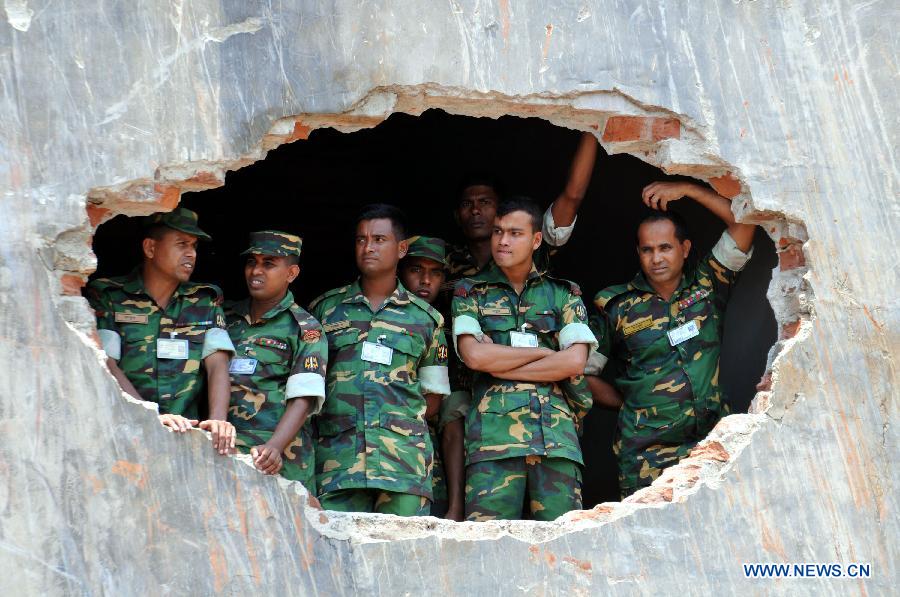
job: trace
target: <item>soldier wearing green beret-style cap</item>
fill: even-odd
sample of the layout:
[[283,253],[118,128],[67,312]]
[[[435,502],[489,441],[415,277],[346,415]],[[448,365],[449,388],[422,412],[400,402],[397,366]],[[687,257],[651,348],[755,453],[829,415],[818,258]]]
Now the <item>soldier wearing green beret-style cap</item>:
[[325,398],[325,376],[328,354],[328,345],[320,323],[294,302],[289,286],[298,276],[302,241],[299,236],[279,231],[251,232],[249,247],[245,251],[244,274],[250,297],[230,306],[226,313],[229,334],[236,348],[236,354],[230,365],[231,393],[229,420],[237,429],[237,446],[240,451],[251,454],[255,467],[267,474],[280,474],[286,478],[301,482],[315,495],[315,456],[309,416],[318,413]]
[[[468,392],[452,392],[442,401],[439,414],[427,420],[434,449],[433,488],[433,499],[430,512],[432,516],[443,517],[454,520],[462,520],[464,512],[464,468],[463,419],[468,409]],[[405,258],[401,261],[399,271],[401,281],[406,288],[433,306],[446,276],[446,243],[441,239],[424,236],[415,236],[408,239],[409,247]],[[454,366],[459,360],[450,357],[449,366],[452,380]]]
[[[96,314],[98,331],[109,369],[124,390],[136,398],[158,403],[161,423],[174,430],[184,432],[196,425],[212,433],[214,446],[223,455],[235,448],[235,428],[226,420],[229,400],[228,360],[234,349],[225,327],[221,290],[213,285],[189,281],[196,264],[198,240],[210,240],[209,235],[199,228],[197,214],[184,208],[177,208],[170,212],[155,214],[146,219],[142,243],[143,263],[126,276],[93,280],[86,289],[86,295]],[[209,420],[198,422],[198,400],[205,373],[208,398]]]

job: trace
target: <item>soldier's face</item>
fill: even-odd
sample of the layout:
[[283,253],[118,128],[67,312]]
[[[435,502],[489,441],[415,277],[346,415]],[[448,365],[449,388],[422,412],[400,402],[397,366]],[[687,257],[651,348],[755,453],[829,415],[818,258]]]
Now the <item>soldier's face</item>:
[[375,276],[392,272],[396,272],[398,262],[406,255],[407,247],[407,241],[396,237],[391,220],[385,219],[364,220],[358,223],[355,238],[355,252],[357,267],[364,276]]
[[244,269],[245,279],[249,293],[253,300],[259,301],[280,300],[285,294],[290,283],[294,281],[299,274],[299,265],[289,263],[288,257],[257,254],[249,254],[245,262]]
[[442,264],[423,257],[409,257],[404,260],[400,272],[400,277],[403,284],[407,289],[430,304],[436,300],[441,286],[445,279],[445,272]]
[[490,238],[492,233],[492,227],[496,214],[498,199],[496,192],[492,187],[485,185],[474,185],[464,189],[456,213],[457,220],[466,239],[471,240],[484,240]]
[[669,284],[677,281],[681,278],[685,261],[689,253],[691,245],[690,240],[679,241],[675,234],[675,227],[669,220],[642,223],[638,231],[638,244],[637,248],[642,270],[649,281],[653,284]]
[[196,262],[198,237],[173,229],[169,229],[158,239],[144,239],[143,246],[146,265],[162,276],[176,280],[180,283],[187,282],[193,272]]
[[492,256],[494,260],[501,269],[516,267],[531,262],[533,253],[540,245],[542,238],[542,233],[533,229],[531,216],[525,211],[514,211],[502,217],[495,218],[492,237]]

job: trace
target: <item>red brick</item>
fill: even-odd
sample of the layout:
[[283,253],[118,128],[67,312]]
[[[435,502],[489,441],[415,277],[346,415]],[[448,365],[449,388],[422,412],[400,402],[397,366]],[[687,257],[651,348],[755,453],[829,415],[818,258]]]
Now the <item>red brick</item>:
[[645,125],[646,118],[641,117],[613,116],[608,119],[603,134],[603,140],[608,142],[617,141],[631,141],[641,139]]
[[60,277],[63,295],[78,296],[81,294],[81,289],[86,284],[86,280],[81,276],[70,274],[65,274]]
[[709,181],[718,194],[730,199],[741,193],[741,184],[739,180],[734,177],[730,172],[722,176],[709,179]]
[[86,207],[91,227],[96,228],[101,223],[110,212],[110,210],[90,203]]
[[798,320],[797,321],[789,322],[782,325],[780,339],[787,339],[795,337],[799,330],[802,321]]
[[287,138],[287,142],[292,142],[298,140],[307,140],[312,129],[304,124],[300,121],[296,121],[291,135]]
[[651,133],[653,141],[658,141],[663,139],[672,138],[676,139],[680,138],[680,123],[677,119],[671,118],[666,119],[662,118],[651,118]]
[[185,182],[188,186],[211,187],[216,187],[221,186],[223,182],[215,173],[207,171],[199,171],[192,177],[186,180]]
[[181,192],[179,188],[175,186],[157,184],[155,186],[155,190],[159,195],[157,201],[158,205],[169,210],[173,209],[177,206],[180,199]]
[[727,462],[730,457],[729,453],[720,442],[713,440],[694,447],[690,452],[689,456],[692,458],[697,458]]
[[633,116],[612,116],[607,120],[603,135],[603,140],[609,142],[646,141],[657,141],[668,138],[680,138],[680,123],[677,119]]
[[800,268],[805,266],[805,258],[802,249],[800,245],[793,244],[788,246],[785,250],[779,252],[779,266],[781,271],[785,271],[793,269]]

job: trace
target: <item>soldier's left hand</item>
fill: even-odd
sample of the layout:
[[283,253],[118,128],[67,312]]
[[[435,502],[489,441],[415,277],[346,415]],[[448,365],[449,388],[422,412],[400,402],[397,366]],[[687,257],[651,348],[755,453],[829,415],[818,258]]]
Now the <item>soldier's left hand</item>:
[[646,186],[642,192],[642,199],[645,205],[656,210],[666,211],[668,203],[673,201],[677,201],[685,196],[684,188],[681,182],[655,182]]
[[279,473],[283,465],[283,461],[281,451],[274,447],[267,444],[264,444],[251,448],[251,455],[253,458],[255,466],[261,471],[268,475],[273,475]]
[[233,453],[235,448],[236,436],[236,429],[230,422],[212,419],[203,421],[199,424],[199,428],[211,433],[214,448],[222,455]]

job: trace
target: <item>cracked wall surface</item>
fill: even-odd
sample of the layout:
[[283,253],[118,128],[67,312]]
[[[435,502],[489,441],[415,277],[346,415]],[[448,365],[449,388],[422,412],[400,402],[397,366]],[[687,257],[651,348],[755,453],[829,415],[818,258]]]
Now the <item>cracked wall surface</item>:
[[[895,8],[888,2],[811,1],[703,2],[310,2],[299,7],[235,1],[128,3],[88,0],[71,9],[49,2],[7,0],[0,28],[0,391],[0,593],[276,592],[292,594],[423,593],[471,594],[708,593],[713,591],[834,594],[887,592],[896,576],[897,501],[891,467],[897,459],[894,390],[898,349],[897,148]],[[177,437],[158,426],[152,410],[125,397],[104,367],[80,287],[95,265],[89,241],[96,226],[116,213],[143,214],[176,206],[181,192],[221,186],[225,171],[254,162],[281,143],[301,140],[320,125],[349,130],[373,126],[394,111],[418,113],[433,106],[458,114],[539,116],[570,129],[593,130],[609,152],[628,151],[671,172],[703,177],[734,200],[736,214],[763,225],[780,250],[769,293],[782,332],[750,413],[726,418],[690,459],[623,504],[604,504],[551,523],[464,523],[324,513],[310,506],[303,488],[260,475],[241,458],[216,458],[201,431]],[[741,562],[870,562],[871,579],[745,580]]]

